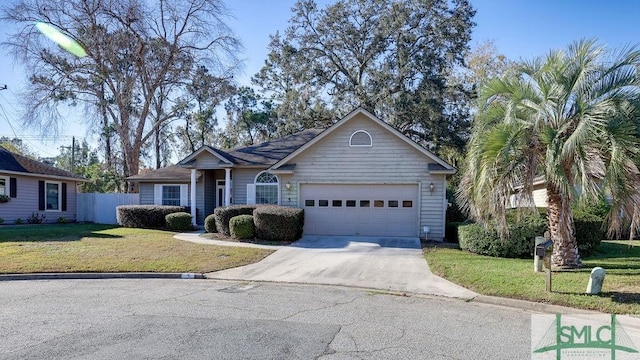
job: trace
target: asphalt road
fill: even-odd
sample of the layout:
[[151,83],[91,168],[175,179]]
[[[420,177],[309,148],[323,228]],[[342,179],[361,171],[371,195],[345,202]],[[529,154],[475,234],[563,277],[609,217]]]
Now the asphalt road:
[[443,298],[392,295],[344,287],[202,280],[134,280],[113,279],[105,280],[0,281],[0,359],[521,359],[530,358],[530,312]]

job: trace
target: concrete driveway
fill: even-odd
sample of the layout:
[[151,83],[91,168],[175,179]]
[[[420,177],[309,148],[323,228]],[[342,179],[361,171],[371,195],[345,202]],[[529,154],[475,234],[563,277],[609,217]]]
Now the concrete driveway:
[[467,299],[474,298],[477,294],[432,274],[424,258],[418,238],[319,236],[306,236],[287,247],[281,248],[258,263],[207,274],[207,278],[238,280],[342,285],[393,291],[452,297]]

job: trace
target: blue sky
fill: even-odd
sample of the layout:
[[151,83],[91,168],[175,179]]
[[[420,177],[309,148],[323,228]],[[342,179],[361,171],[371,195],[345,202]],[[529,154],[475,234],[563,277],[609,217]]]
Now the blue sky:
[[[608,2],[592,0],[470,0],[477,11],[475,19],[477,25],[473,31],[472,47],[487,40],[493,40],[499,51],[511,59],[530,58],[543,55],[552,49],[564,47],[573,41],[582,38],[597,38],[603,43],[613,48],[640,43],[640,30],[638,18],[640,11],[640,2],[629,0],[612,1]],[[259,70],[264,61],[270,34],[284,30],[291,15],[290,9],[296,0],[227,0],[227,4],[234,16],[228,23],[244,44],[244,53],[239,56],[246,61],[244,72],[237,78],[241,85],[247,85],[251,76]],[[20,101],[16,95],[26,85],[23,69],[13,64],[12,60],[4,55],[0,60],[0,86],[6,84],[10,89],[0,91],[0,136],[22,137],[30,147],[42,156],[56,156],[59,145],[70,145],[72,136],[81,139],[86,137],[89,142],[93,141],[79,122],[71,117],[63,134],[55,138],[46,135],[43,140],[37,131],[22,128],[18,119]],[[0,42],[4,41],[8,29],[0,24]],[[330,3],[330,0],[318,0],[320,4]]]

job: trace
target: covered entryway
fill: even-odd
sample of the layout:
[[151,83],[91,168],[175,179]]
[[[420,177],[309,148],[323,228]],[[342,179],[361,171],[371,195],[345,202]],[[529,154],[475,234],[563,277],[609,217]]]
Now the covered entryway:
[[419,236],[419,221],[418,184],[301,184],[301,205],[305,211],[304,235],[347,235],[370,236]]

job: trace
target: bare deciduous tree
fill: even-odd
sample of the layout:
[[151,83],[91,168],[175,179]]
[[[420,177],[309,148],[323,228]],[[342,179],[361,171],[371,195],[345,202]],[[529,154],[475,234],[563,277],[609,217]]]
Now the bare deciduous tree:
[[[84,105],[86,110],[86,122],[100,136],[105,147],[105,157],[109,163],[114,156],[116,142],[122,156],[123,176],[138,174],[141,150],[162,127],[178,115],[173,106],[164,106],[179,96],[189,74],[202,65],[226,77],[238,66],[234,54],[241,46],[225,23],[227,10],[221,0],[160,0],[151,2],[142,0],[19,0],[3,7],[2,19],[20,26],[4,45],[25,67],[29,75],[30,85],[25,94],[24,123],[48,133],[57,132],[64,122],[59,110],[62,105]],[[45,22],[75,40],[85,49],[87,56],[78,58],[68,53],[43,37],[33,25],[37,22]]]

